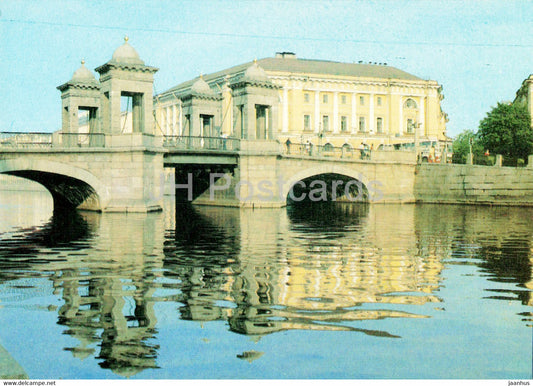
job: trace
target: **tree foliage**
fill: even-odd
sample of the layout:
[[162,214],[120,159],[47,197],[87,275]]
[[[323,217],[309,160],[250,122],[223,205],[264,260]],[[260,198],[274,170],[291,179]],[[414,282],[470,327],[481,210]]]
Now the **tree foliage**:
[[478,134],[480,143],[483,148],[487,149],[493,154],[500,154],[504,156],[504,159],[516,160],[520,158],[526,160],[528,155],[533,153],[533,132],[530,115],[526,106],[522,104],[516,104],[498,103],[487,115],[480,123]]
[[477,157],[481,157],[483,154],[483,147],[480,142],[477,134],[471,130],[465,130],[456,137],[453,143],[453,163],[465,164],[467,160],[468,155],[470,151],[470,141],[472,141],[472,148],[473,154]]

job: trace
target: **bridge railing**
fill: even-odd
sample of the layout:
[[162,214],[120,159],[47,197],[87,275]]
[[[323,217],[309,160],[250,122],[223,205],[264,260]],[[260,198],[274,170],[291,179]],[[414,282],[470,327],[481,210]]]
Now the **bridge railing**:
[[105,134],[71,133],[55,133],[33,132],[0,132],[0,147],[9,148],[40,148],[63,147],[105,147]]
[[190,150],[217,150],[236,151],[240,149],[240,139],[235,138],[215,137],[184,136],[183,136],[163,136],[163,146],[167,148]]
[[[50,148],[55,147],[78,148],[102,148],[106,147],[143,145],[147,140],[152,140],[157,137],[146,135],[135,134],[115,135],[109,135],[102,133],[66,133],[58,132],[54,133],[34,132],[0,132],[0,147],[6,148]],[[235,138],[217,137],[181,136],[162,136],[162,142],[164,147],[169,148],[192,150],[215,150],[236,151],[240,149],[240,139]]]
[[53,133],[35,132],[31,133],[23,132],[0,132],[0,147],[9,148],[48,148],[52,146],[53,140]]
[[282,146],[282,154],[315,157],[328,157],[340,159],[372,160],[372,151],[369,149],[358,149],[348,148],[347,146],[335,147],[329,145],[325,146],[320,146],[309,144],[290,144],[288,147],[286,144]]

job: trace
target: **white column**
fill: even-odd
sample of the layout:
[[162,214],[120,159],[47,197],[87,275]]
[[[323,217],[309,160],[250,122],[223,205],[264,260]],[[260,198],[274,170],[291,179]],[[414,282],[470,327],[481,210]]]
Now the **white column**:
[[358,129],[357,128],[358,123],[357,120],[357,108],[356,97],[356,93],[352,93],[351,98],[352,111],[351,120],[351,131],[352,133],[356,133]]
[[320,125],[320,104],[319,91],[315,91],[315,102],[314,121],[314,125],[315,133],[319,133]]
[[174,136],[177,134],[177,111],[176,104],[173,104],[172,107],[172,126],[171,135]]
[[420,124],[419,133],[421,135],[425,135],[425,111],[426,99],[425,97],[421,97],[420,102],[418,114],[418,123]]
[[375,127],[374,107],[374,101],[375,97],[374,94],[369,94],[369,133],[374,133]]
[[339,133],[339,119],[338,114],[339,116],[338,109],[338,92],[334,92],[333,95],[333,133]]
[[282,111],[282,133],[287,133],[289,130],[289,109],[288,92],[288,88],[286,85],[283,89]]
[[404,126],[403,117],[403,100],[402,96],[399,96],[399,132],[400,136],[403,135],[404,129],[403,131]]

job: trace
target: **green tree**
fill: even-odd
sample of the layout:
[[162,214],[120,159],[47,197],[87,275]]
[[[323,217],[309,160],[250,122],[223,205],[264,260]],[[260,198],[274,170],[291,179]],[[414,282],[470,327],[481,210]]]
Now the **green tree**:
[[515,164],[519,158],[526,160],[528,155],[533,153],[533,130],[531,126],[531,118],[526,106],[522,104],[518,104],[498,103],[487,115],[480,123],[478,133],[480,142],[482,146],[493,154],[501,154],[507,162]]
[[470,151],[470,141],[472,141],[472,147],[473,153],[476,158],[480,158],[483,154],[483,147],[480,142],[477,134],[471,130],[466,130],[461,133],[454,139],[453,146],[453,163],[464,164],[466,163],[468,155]]

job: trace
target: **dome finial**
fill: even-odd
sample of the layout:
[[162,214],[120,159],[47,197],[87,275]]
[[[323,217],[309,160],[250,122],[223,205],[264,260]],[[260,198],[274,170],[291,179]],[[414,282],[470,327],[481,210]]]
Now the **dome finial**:
[[253,81],[268,82],[268,77],[263,68],[260,67],[258,62],[257,59],[254,59],[253,64],[245,71],[244,76],[248,81],[253,80]]
[[85,59],[82,59],[81,61],[81,65],[84,65],[85,63]]
[[113,54],[112,59],[116,62],[134,64],[144,65],[144,62],[140,58],[138,54],[132,46],[128,43],[129,39],[127,35],[124,38],[124,44],[118,47]]

